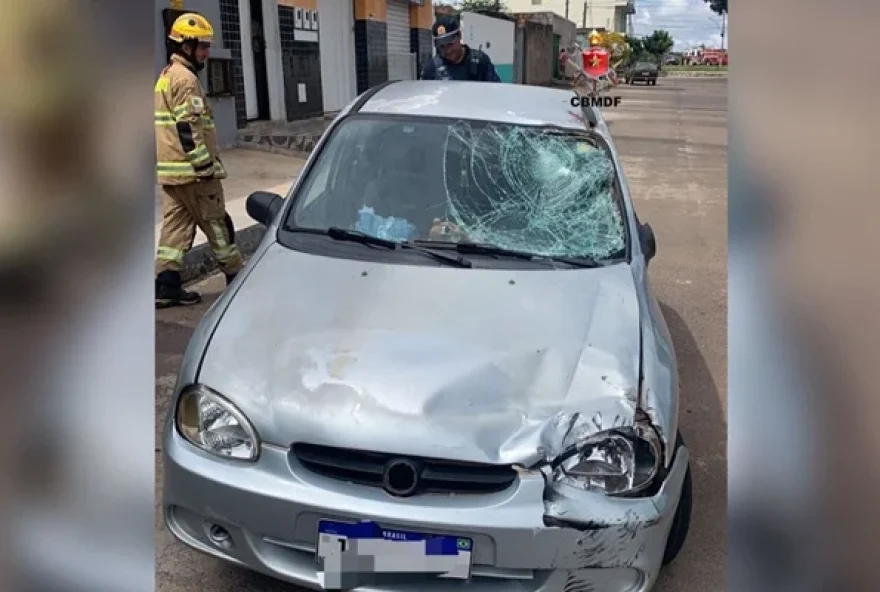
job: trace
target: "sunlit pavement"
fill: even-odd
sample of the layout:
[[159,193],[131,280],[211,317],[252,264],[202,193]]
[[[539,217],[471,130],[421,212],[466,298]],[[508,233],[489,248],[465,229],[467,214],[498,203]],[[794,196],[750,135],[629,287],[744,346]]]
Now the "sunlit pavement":
[[661,305],[676,346],[682,388],[681,431],[691,450],[695,505],[690,535],[679,558],[663,572],[655,592],[713,592],[726,590],[727,401],[727,80],[672,78],[660,78],[656,86],[620,86],[612,92],[621,96],[620,108],[605,110],[642,223],[650,223],[657,237],[658,255],[650,265],[651,282]]
[[[642,222],[650,222],[657,236],[658,256],[650,265],[654,290],[661,302],[677,348],[682,387],[681,430],[692,452],[695,505],[690,536],[681,555],[661,576],[656,592],[713,592],[725,590],[726,568],[726,427],[727,419],[726,324],[727,165],[726,156],[727,124],[727,82],[719,80],[665,78],[655,86],[619,87],[612,92],[622,97],[620,107],[605,110]],[[293,592],[295,588],[188,550],[172,538],[156,513],[157,589],[163,592]],[[165,417],[177,369],[189,336],[206,309],[225,287],[222,277],[214,276],[195,287],[205,295],[202,305],[184,309],[156,311],[157,503],[161,494],[161,470],[158,450],[160,426]]]

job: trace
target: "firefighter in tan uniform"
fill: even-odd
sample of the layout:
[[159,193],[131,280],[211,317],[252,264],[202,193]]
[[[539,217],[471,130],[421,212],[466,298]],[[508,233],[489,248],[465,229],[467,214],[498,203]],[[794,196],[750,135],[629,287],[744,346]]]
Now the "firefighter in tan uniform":
[[212,115],[197,74],[204,66],[213,37],[213,26],[203,17],[196,14],[184,14],[175,21],[169,35],[173,49],[171,60],[159,77],[155,87],[155,124],[157,155],[157,176],[164,193],[164,213],[156,263],[156,307],[195,304],[201,301],[200,295],[183,289],[180,274],[185,253],[193,246],[197,226],[205,235],[221,269],[226,275],[228,285],[243,266],[243,257],[234,242],[233,231],[227,214],[221,181],[227,174],[220,159]]

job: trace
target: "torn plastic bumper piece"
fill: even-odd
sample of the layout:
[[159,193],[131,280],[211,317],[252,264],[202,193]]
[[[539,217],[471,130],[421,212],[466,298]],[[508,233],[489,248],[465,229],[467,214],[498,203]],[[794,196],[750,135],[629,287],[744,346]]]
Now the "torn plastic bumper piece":
[[667,539],[678,504],[688,465],[689,451],[682,446],[677,452],[674,461],[657,493],[651,497],[628,498],[612,497],[557,482],[549,486],[545,501],[544,521],[547,526],[567,533],[572,539],[571,545],[559,545],[558,563],[560,567],[578,565],[590,569],[636,569],[644,574],[645,580],[639,590],[650,590],[660,570]]

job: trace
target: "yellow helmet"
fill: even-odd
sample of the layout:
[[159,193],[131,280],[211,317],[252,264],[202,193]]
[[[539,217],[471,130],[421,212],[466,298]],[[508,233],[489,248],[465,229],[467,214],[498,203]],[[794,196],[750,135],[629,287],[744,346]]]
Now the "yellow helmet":
[[588,38],[589,44],[592,46],[601,45],[602,41],[602,36],[597,30],[593,30],[590,34]]
[[177,18],[172,26],[169,37],[173,41],[180,43],[189,40],[195,40],[201,43],[213,43],[214,30],[209,21],[204,17],[198,14],[192,13],[186,13]]

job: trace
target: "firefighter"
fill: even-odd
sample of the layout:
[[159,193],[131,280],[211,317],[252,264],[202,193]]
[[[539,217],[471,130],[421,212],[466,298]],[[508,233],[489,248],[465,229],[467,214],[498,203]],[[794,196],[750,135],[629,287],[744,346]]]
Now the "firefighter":
[[479,49],[474,49],[462,43],[459,19],[451,16],[443,16],[436,21],[432,28],[433,41],[438,53],[426,65],[421,75],[422,80],[465,80],[491,82],[501,82],[494,65],[488,55]]
[[155,87],[155,122],[158,183],[163,187],[164,214],[156,262],[156,307],[197,304],[202,296],[182,288],[181,271],[185,254],[192,246],[198,226],[207,238],[213,253],[229,284],[243,266],[243,258],[234,241],[231,219],[227,216],[221,180],[228,177],[219,156],[213,117],[197,74],[204,68],[213,38],[213,27],[205,18],[197,14],[187,13],[175,20],[169,35],[172,57],[160,75]]

